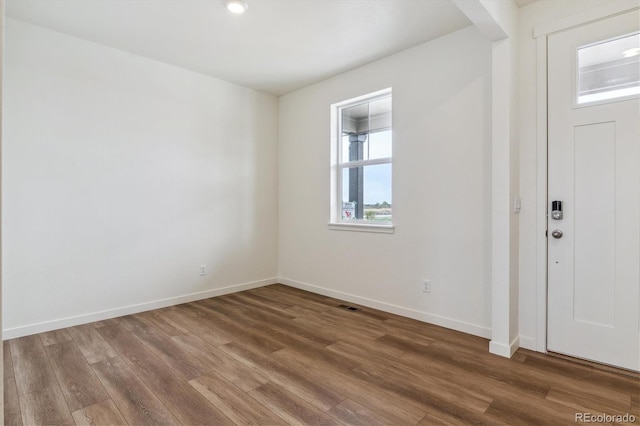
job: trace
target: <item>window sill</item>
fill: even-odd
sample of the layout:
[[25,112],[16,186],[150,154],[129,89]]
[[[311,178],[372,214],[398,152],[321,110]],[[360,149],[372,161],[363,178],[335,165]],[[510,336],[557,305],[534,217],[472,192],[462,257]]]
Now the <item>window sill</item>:
[[393,234],[395,231],[395,225],[378,225],[355,223],[330,223],[328,226],[329,230],[349,231],[358,232],[365,232],[378,233]]

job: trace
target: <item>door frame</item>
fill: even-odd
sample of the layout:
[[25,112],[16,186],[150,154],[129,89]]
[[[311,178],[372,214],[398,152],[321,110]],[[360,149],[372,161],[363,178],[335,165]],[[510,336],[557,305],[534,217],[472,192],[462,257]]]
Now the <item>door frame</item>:
[[536,280],[536,326],[535,347],[538,352],[547,352],[547,309],[548,303],[547,254],[547,216],[548,196],[547,192],[548,184],[548,112],[547,108],[548,72],[547,52],[548,38],[552,34],[636,10],[640,12],[640,4],[626,1],[616,1],[552,22],[534,27],[533,36],[536,40],[537,59],[536,76],[536,116],[536,156],[537,160],[536,169]]

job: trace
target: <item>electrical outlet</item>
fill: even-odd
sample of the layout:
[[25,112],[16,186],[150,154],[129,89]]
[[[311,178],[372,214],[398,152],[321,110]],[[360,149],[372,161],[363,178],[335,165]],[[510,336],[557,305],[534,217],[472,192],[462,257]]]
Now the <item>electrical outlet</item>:
[[431,284],[430,280],[423,280],[423,292],[426,293],[430,293],[431,291]]
[[203,276],[207,275],[206,269],[206,265],[200,265],[200,276]]

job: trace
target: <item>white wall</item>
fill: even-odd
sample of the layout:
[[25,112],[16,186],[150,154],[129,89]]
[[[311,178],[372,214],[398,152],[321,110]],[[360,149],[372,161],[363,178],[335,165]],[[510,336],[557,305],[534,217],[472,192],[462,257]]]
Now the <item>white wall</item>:
[[491,246],[492,265],[491,270],[492,293],[491,308],[492,312],[489,352],[510,358],[518,347],[518,258],[517,253],[518,237],[517,216],[512,210],[512,200],[518,193],[517,177],[519,172],[517,152],[517,45],[514,41],[518,26],[518,8],[512,0],[452,0],[491,44],[491,200],[492,206],[491,231],[492,235]]
[[[3,178],[4,316],[5,338],[155,307],[194,297],[170,299],[199,292],[202,298],[224,287],[268,279],[277,276],[277,141],[278,103],[275,97],[144,58],[12,20],[7,20],[5,68]],[[207,264],[208,275],[199,277],[199,264]]]
[[493,217],[492,230],[493,241],[492,254],[492,336],[489,348],[490,352],[510,358],[519,347],[518,319],[518,217],[513,208],[513,200],[519,195],[518,178],[519,171],[517,135],[517,96],[518,86],[517,63],[517,49],[518,9],[512,1],[480,0],[485,7],[490,7],[490,12],[504,33],[504,38],[494,40],[492,44],[492,210]]
[[[279,157],[279,273],[286,283],[378,307],[488,337],[491,323],[491,128],[491,44],[472,27],[459,31],[284,96],[280,98]],[[393,204],[396,233],[391,235],[329,230],[330,176],[330,104],[388,87],[393,87],[394,162]],[[423,278],[432,279],[432,293],[424,294],[421,290]]]
[[537,341],[537,327],[542,327],[545,321],[544,317],[541,324],[537,324],[536,312],[540,308],[537,304],[536,284],[538,280],[544,280],[537,269],[537,239],[536,222],[544,210],[537,207],[538,162],[542,160],[538,158],[537,149],[537,78],[536,41],[533,37],[533,28],[539,25],[553,22],[558,20],[613,1],[611,0],[557,0],[555,1],[538,1],[520,9],[519,66],[520,87],[519,96],[520,130],[520,190],[522,201],[522,210],[520,215],[519,278],[520,291],[519,300],[519,314],[520,342],[522,346],[531,349],[537,349],[539,342],[544,348],[544,342]]

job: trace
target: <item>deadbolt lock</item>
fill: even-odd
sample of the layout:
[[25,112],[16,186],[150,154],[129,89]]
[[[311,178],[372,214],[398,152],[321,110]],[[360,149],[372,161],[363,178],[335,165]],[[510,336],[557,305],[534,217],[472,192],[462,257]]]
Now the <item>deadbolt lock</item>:
[[563,214],[562,201],[553,201],[552,204],[552,219],[557,220],[562,220],[563,218]]

